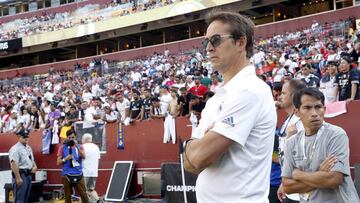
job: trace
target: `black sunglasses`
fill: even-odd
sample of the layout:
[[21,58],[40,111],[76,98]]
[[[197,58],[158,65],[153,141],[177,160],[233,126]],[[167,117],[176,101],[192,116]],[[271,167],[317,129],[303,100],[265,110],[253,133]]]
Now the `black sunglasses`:
[[222,39],[227,37],[232,38],[233,38],[233,35],[229,34],[225,35],[214,34],[216,35],[214,35],[209,38],[205,38],[202,43],[202,44],[205,48],[205,50],[210,42],[211,44],[214,48],[215,48],[219,46],[223,41]]

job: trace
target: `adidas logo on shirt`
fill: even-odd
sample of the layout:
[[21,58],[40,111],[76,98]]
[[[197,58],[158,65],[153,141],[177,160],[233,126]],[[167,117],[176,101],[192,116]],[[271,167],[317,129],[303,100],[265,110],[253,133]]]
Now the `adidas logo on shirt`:
[[229,117],[224,119],[223,118],[222,123],[232,126],[230,127],[234,127],[235,126],[233,117]]

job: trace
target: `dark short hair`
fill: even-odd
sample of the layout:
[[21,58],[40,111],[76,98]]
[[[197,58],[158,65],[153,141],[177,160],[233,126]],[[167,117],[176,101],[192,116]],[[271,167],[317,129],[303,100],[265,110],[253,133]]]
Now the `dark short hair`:
[[206,22],[209,26],[212,22],[216,21],[220,21],[227,24],[231,25],[231,30],[229,30],[232,36],[235,41],[239,39],[244,36],[244,38],[245,36],[247,41],[246,46],[246,57],[250,59],[253,54],[253,43],[254,29],[255,25],[254,24],[249,18],[242,15],[238,13],[231,12],[217,11],[213,11],[208,14],[206,20]]
[[302,65],[302,67],[306,67],[310,69],[312,68],[311,64],[307,63],[306,63]]
[[337,67],[338,66],[338,62],[336,61],[328,61],[326,65],[328,66],[332,65]]
[[296,91],[294,96],[293,99],[293,103],[296,109],[299,109],[301,105],[301,99],[303,95],[307,95],[321,101],[321,102],[324,106],[324,100],[325,100],[324,96],[322,92],[316,88],[312,87],[306,87],[306,88]]
[[214,96],[216,94],[214,92],[210,91],[209,91],[205,93],[203,97],[206,98],[210,98]]

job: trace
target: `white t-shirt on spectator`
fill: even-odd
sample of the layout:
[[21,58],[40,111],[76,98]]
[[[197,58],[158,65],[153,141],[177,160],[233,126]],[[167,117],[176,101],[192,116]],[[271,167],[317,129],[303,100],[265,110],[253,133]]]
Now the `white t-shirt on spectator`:
[[126,116],[126,108],[127,110],[130,106],[130,103],[128,99],[124,98],[122,102],[118,101],[116,103],[116,110],[120,113],[121,117],[121,121],[125,121],[124,120]]
[[30,124],[31,120],[30,115],[28,114],[24,114],[26,115],[23,115],[18,118],[19,120],[18,124],[19,123],[23,123],[23,126],[26,127]]
[[92,107],[87,108],[84,112],[85,116],[84,114],[84,126],[89,127],[93,127],[92,121],[93,122],[95,122],[94,118],[93,117],[93,116],[98,114],[98,112],[96,108],[92,106]]
[[336,54],[338,53],[333,53],[335,54],[332,54],[327,57],[327,61],[336,61],[340,60],[340,55]]
[[171,64],[169,63],[165,63],[164,67],[165,69],[165,71],[169,71],[171,67]]
[[5,127],[4,132],[9,132],[15,129],[18,123],[16,119],[11,118],[10,117],[6,123],[5,122]]
[[170,93],[166,94],[165,94],[160,97],[160,106],[161,114],[164,114],[168,112],[168,105],[169,107],[171,100],[172,102],[172,98]]
[[111,110],[110,114],[105,114],[105,119],[108,120],[112,121],[113,120],[117,120],[117,116],[116,112],[112,111]]
[[93,85],[92,86],[91,92],[93,96],[99,96],[100,94],[100,89],[98,84],[96,83]]
[[83,101],[90,102],[92,100],[93,96],[90,92],[86,92],[85,94],[84,92],[82,96],[83,100]]
[[44,84],[46,88],[51,89],[52,87],[52,83],[48,81],[47,80]]
[[131,78],[133,82],[140,82],[142,77],[140,73],[139,72],[135,72],[131,74]]
[[[276,72],[276,70],[279,68],[274,68],[273,73],[273,81],[276,82],[281,82],[282,78],[285,76],[286,72],[285,68],[281,68]],[[275,71],[276,73],[275,75]]]
[[53,98],[54,94],[52,92],[48,91],[44,94],[45,99],[48,101],[53,101]]
[[295,68],[298,67],[298,63],[294,61],[292,61],[289,67],[289,71],[294,74],[295,72]]
[[163,71],[164,69],[164,65],[162,64],[158,64],[160,65],[156,66],[156,70],[159,71]]
[[167,57],[168,57],[170,52],[167,48],[164,52],[164,56]]
[[82,163],[83,165],[83,175],[86,177],[98,177],[98,168],[100,156],[100,152],[99,148],[96,144],[90,143],[86,143],[82,145],[84,149],[85,154],[85,158]]
[[260,64],[262,60],[263,60],[265,55],[264,52],[260,51],[259,52],[254,54],[253,56],[253,60],[254,64]]
[[55,85],[54,88],[54,92],[56,93],[60,92],[61,88],[61,84],[59,83]]

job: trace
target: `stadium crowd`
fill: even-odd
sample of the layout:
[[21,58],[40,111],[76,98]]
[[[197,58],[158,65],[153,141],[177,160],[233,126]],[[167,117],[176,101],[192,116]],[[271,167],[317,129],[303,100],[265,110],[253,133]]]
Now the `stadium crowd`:
[[[112,74],[106,74],[109,67],[107,60],[96,58],[92,63],[75,64],[75,70],[67,72],[58,72],[52,69],[44,80],[33,80],[31,84],[22,87],[15,85],[1,86],[0,100],[1,112],[0,128],[1,132],[16,132],[19,128],[24,127],[29,130],[52,128],[56,119],[60,127],[79,121],[90,123],[123,121],[127,126],[130,122],[136,122],[151,119],[163,119],[169,114],[174,117],[181,116],[190,117],[194,123],[198,120],[207,100],[222,80],[221,75],[212,71],[211,65],[200,49],[191,53],[172,53],[167,49],[162,53],[155,53],[151,56],[124,63]],[[267,82],[272,89],[276,102],[281,92],[283,82],[294,77],[302,80],[309,86],[318,87],[325,94],[326,102],[345,101],[349,102],[359,98],[359,73],[358,69],[360,49],[360,33],[354,30],[344,35],[331,36],[331,31],[317,30],[313,27],[305,30],[271,38],[257,41],[254,55],[251,59],[260,78]],[[283,40],[285,36],[302,36]]]
[[69,11],[61,13],[49,13],[45,12],[41,15],[38,15],[22,19],[17,19],[13,21],[0,24],[0,41],[9,40],[37,34],[70,28],[78,25],[96,22],[119,16],[123,16],[164,6],[174,3],[176,0],[166,0],[162,1],[148,0],[139,1],[123,0],[109,0],[108,4],[101,5],[97,4],[90,4],[73,11]]

